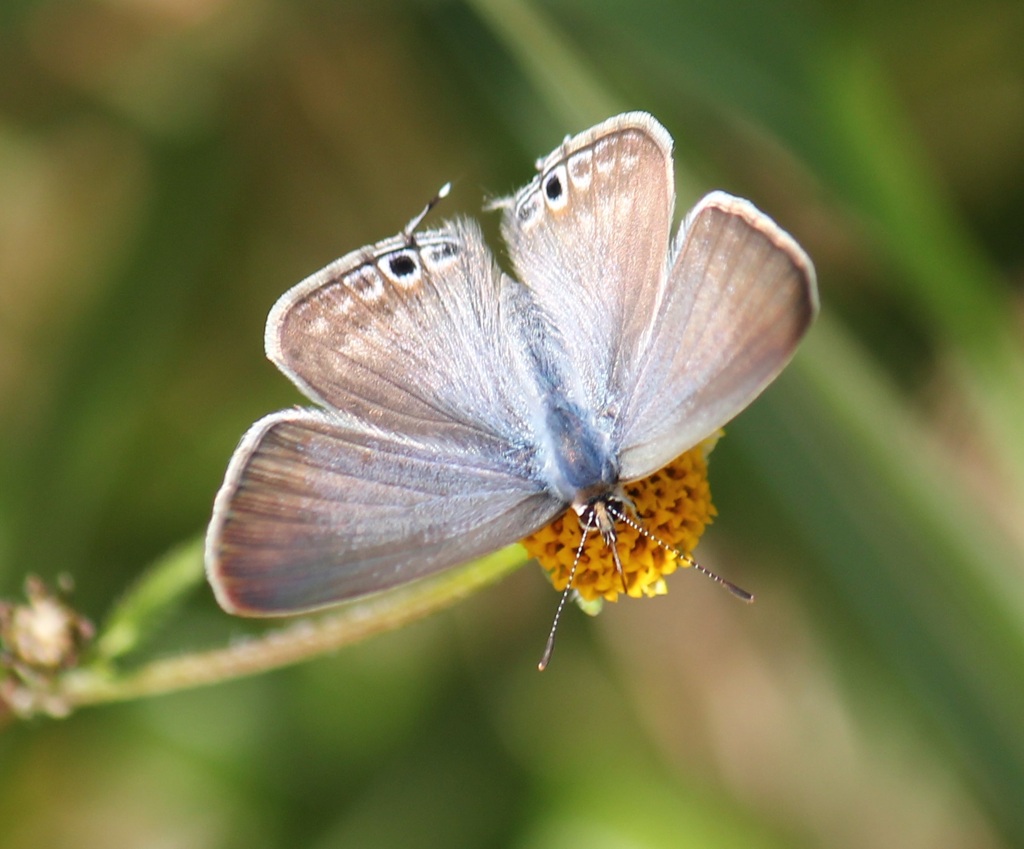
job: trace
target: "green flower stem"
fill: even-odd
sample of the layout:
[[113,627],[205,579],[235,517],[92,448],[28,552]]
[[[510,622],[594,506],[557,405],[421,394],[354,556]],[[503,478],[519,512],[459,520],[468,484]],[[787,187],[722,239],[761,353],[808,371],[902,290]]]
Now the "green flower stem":
[[109,663],[134,651],[162,624],[179,601],[203,582],[203,536],[175,547],[153,564],[113,608],[96,640],[94,655],[96,662]]
[[393,629],[451,605],[468,595],[503,578],[527,561],[526,551],[519,545],[513,545],[463,567],[398,589],[351,603],[333,613],[302,620],[260,636],[223,648],[154,661],[122,676],[101,664],[72,671],[58,679],[56,696],[71,710],[83,706],[163,694],[255,674],[302,661],[356,642],[372,635]]

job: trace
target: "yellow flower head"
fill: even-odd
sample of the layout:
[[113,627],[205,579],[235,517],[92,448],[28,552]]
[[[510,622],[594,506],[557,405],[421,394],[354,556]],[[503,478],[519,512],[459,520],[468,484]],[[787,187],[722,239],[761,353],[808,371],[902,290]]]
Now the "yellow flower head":
[[[695,547],[706,526],[716,514],[707,479],[707,457],[720,434],[715,434],[683,454],[667,466],[646,478],[624,485],[623,489],[636,507],[636,520],[649,534],[689,555]],[[680,566],[690,566],[692,561],[663,546],[624,522],[616,522],[617,549],[625,575],[629,597],[662,595],[667,592],[664,578]],[[523,545],[548,573],[555,589],[565,591],[579,546],[583,526],[575,510],[571,509],[550,524],[523,540]],[[623,584],[610,551],[601,535],[592,531],[585,544],[573,579],[573,588],[582,602],[616,601],[623,590]]]

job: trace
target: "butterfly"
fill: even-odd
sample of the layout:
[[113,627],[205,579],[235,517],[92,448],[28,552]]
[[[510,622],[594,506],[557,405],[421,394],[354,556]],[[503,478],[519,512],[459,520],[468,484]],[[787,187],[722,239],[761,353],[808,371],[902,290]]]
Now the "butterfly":
[[428,208],[397,235],[351,252],[296,285],[278,300],[267,319],[266,354],[316,407],[275,412],[254,423],[235,450],[215,504],[206,544],[207,575],[222,608],[242,616],[274,616],[309,611],[391,588],[477,558],[529,535],[570,509],[601,532],[614,551],[615,522],[630,511],[622,484],[646,477],[710,435],[750,404],[787,364],[818,309],[813,263],[793,238],[747,201],[716,190],[697,202],[673,236],[674,187],[671,136],[651,115],[636,111],[615,116],[569,139],[537,164],[537,176],[511,197],[496,202],[515,280],[499,268],[474,221],[459,219],[421,230]]

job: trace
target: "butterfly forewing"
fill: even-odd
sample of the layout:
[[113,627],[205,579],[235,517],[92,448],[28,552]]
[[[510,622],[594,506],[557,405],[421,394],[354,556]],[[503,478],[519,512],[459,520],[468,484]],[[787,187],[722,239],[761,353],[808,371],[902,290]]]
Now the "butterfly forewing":
[[646,113],[628,113],[611,119],[571,139],[539,164],[539,175],[512,198],[498,205],[505,206],[502,229],[516,272],[535,297],[564,350],[567,390],[598,414],[628,391],[635,344],[657,306],[666,275],[674,193],[670,138],[665,129]]
[[627,397],[621,414],[621,475],[632,480],[652,473],[729,421],[754,400],[789,361],[817,311],[814,271],[809,259],[792,238],[749,202],[715,191],[699,202],[684,222],[661,309],[653,321],[632,394]]
[[525,531],[545,525],[564,505],[538,487],[509,472],[501,461],[450,441],[422,440],[351,424],[326,411],[296,410],[273,414],[255,424],[236,451],[217,501],[206,545],[210,578],[222,606],[231,612],[259,616],[299,613],[392,587],[474,558],[520,539]]
[[294,287],[277,302],[268,319],[266,342],[268,355],[311,399],[397,433],[447,436],[490,443],[522,442],[530,439],[528,408],[534,379],[524,358],[520,311],[514,306],[521,287],[500,273],[473,222],[455,222],[433,231],[396,237],[349,254]]

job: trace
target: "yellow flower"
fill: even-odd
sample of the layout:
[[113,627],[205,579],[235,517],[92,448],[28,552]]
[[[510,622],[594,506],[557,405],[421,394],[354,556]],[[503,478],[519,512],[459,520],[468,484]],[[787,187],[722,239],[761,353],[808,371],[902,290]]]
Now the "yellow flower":
[[[705,528],[716,514],[707,479],[707,457],[720,435],[716,433],[649,477],[625,485],[624,490],[636,507],[636,519],[649,534],[688,555],[692,552]],[[616,522],[617,546],[630,597],[663,595],[668,591],[664,579],[678,567],[692,566],[692,560],[664,547],[623,522]],[[524,539],[523,545],[548,573],[555,590],[564,591],[578,550],[582,529],[578,515],[571,509],[546,527]],[[591,531],[581,554],[573,581],[573,588],[582,602],[616,601],[624,589],[610,551],[599,533]]]

